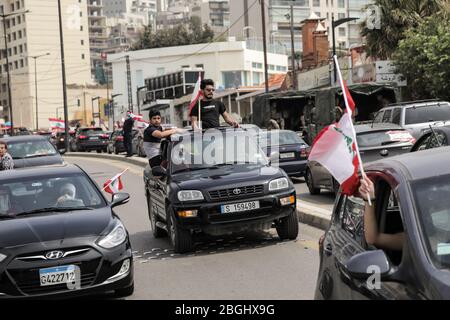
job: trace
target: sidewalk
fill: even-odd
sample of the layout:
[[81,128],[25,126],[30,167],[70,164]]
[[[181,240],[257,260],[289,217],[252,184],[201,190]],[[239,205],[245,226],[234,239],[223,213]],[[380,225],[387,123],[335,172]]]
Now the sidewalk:
[[[311,203],[304,200],[297,200],[297,212],[299,219],[301,223],[307,224],[319,229],[326,230],[328,227],[331,217],[331,211],[318,207]],[[135,156],[129,157],[128,158],[123,155],[108,154],[104,153],[76,152],[65,153],[63,157],[88,157],[102,159],[122,161],[123,162],[132,164],[144,168],[148,163],[147,159]]]

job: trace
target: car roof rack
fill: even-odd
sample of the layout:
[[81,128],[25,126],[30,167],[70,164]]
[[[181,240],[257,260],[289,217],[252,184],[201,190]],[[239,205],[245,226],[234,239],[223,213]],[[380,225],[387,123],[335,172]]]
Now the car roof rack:
[[417,104],[431,102],[447,102],[439,99],[426,99],[424,100],[407,101],[403,102],[395,103],[387,105],[387,107],[398,106],[402,106],[406,105]]

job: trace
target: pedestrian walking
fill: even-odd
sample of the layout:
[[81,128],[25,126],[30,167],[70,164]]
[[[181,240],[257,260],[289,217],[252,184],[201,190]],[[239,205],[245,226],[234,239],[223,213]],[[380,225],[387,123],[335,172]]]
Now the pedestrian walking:
[[[213,99],[214,92],[215,90],[214,85],[214,81],[210,79],[205,79],[201,81],[200,88],[202,92],[202,98],[199,104],[196,104],[192,109],[190,114],[192,126],[195,129],[201,128],[202,129],[208,129],[218,127],[220,126],[220,122],[219,118],[221,114],[223,118],[230,126],[236,127],[240,127],[238,123],[232,116],[227,113],[225,106],[223,102]],[[199,106],[200,104],[201,113],[199,113]],[[199,127],[198,121],[202,121]]]
[[160,112],[155,110],[151,110],[149,114],[150,124],[144,131],[144,138],[143,147],[147,157],[149,161],[150,167],[159,166],[161,161],[160,156],[160,149],[161,139],[169,137],[171,135],[181,131],[180,129],[176,129],[164,130],[161,125],[161,117]]
[[133,114],[129,111],[127,111],[127,118],[124,122],[123,127],[123,141],[126,152],[126,157],[131,157],[132,155],[132,132],[134,124]]
[[14,169],[14,163],[13,159],[9,153],[7,151],[7,143],[4,141],[0,140],[0,171]]

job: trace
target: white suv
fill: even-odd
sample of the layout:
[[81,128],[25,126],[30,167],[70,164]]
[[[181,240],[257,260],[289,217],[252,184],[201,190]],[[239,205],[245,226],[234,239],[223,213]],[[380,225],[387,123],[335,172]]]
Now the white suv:
[[434,126],[438,124],[444,124],[447,120],[450,124],[450,103],[445,101],[415,101],[389,105],[378,112],[375,117],[374,123],[392,123],[397,124],[409,131],[414,138],[418,139],[426,132],[429,130],[430,126]]

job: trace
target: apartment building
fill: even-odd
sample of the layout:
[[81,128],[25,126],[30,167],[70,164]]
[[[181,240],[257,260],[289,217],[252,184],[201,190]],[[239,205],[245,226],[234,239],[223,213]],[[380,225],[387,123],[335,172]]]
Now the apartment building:
[[[271,43],[278,43],[286,47],[289,52],[291,49],[291,11],[290,6],[293,5],[294,29],[294,46],[296,51],[302,51],[302,36],[301,34],[302,22],[310,16],[313,11],[318,17],[326,19],[324,20],[327,31],[331,36],[331,26],[332,16],[336,20],[350,16],[363,18],[363,8],[372,1],[368,0],[268,0],[266,8],[266,33],[267,41]],[[261,11],[260,5],[258,0],[229,0],[230,4],[230,25],[231,23],[230,35],[240,38],[262,38]],[[336,43],[338,47],[347,48],[352,44],[357,43],[362,41],[359,35],[359,28],[358,24],[362,21],[355,21],[341,25],[336,28]],[[330,48],[333,42],[330,35],[329,40]]]
[[[36,128],[36,109],[35,66],[36,66],[38,114],[39,127],[48,128],[48,118],[53,117],[58,109],[62,110],[63,99],[58,10],[58,2],[54,0],[0,0],[0,12],[7,14],[15,14],[5,18],[6,30],[7,51],[11,81],[11,91],[13,118],[14,125]],[[88,18],[86,0],[63,0],[62,5],[62,15],[65,52],[65,65],[68,84],[81,84],[90,83],[91,77]],[[3,108],[3,118],[8,122],[9,116],[6,57],[2,50],[0,62],[0,101]],[[69,118],[73,116],[78,106],[78,98],[74,96],[68,96]],[[0,48],[5,49],[5,38],[0,39]],[[0,23],[1,35],[4,27]]]
[[230,24],[229,15],[229,0],[203,0],[191,8],[191,16],[198,16],[201,20],[202,24],[206,24],[211,27],[215,34],[218,35],[225,33],[228,35],[227,30]]
[[145,20],[145,25],[149,25],[156,28],[156,15],[159,7],[163,7],[166,5],[160,0],[111,0],[109,1],[104,1],[104,13],[107,17],[112,18],[117,18],[128,19],[128,15],[134,16],[138,15],[142,16]]
[[104,9],[103,4],[108,1],[102,0],[87,0],[88,19],[89,29],[89,42],[91,54],[91,71],[93,79],[100,83],[104,82],[101,72],[104,62],[102,58],[102,52],[108,48],[108,38],[106,22],[106,17],[104,14]]

